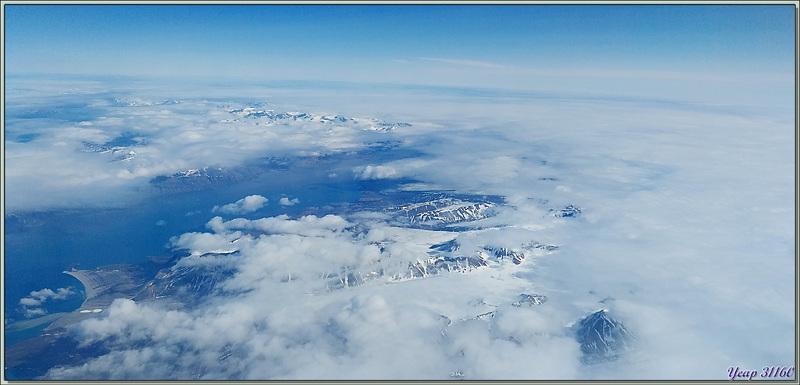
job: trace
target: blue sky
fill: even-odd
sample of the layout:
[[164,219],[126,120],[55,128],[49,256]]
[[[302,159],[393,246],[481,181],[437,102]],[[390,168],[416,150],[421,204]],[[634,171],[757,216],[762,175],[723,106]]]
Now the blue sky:
[[[607,80],[593,85],[596,90],[607,86],[620,78],[646,78],[668,83],[677,77],[691,81],[706,74],[726,74],[763,84],[763,80],[794,83],[794,5],[702,5],[520,5],[293,5],[5,5],[6,74],[31,73],[59,73],[99,75],[234,77],[274,80],[327,80],[479,86],[561,88],[588,78]],[[552,78],[578,79],[553,84]]]

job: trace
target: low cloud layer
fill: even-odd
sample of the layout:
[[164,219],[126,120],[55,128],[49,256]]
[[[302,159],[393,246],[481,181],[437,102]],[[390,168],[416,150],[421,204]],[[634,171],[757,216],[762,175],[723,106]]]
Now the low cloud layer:
[[[97,378],[182,379],[444,379],[471,378],[478,379],[573,378],[579,374],[579,346],[565,326],[571,315],[549,306],[538,311],[512,306],[520,290],[526,290],[530,284],[510,274],[527,270],[511,264],[496,263],[486,269],[442,275],[426,279],[410,279],[407,266],[422,257],[432,243],[455,235],[428,231],[389,227],[377,221],[364,221],[358,226],[342,217],[330,215],[324,217],[306,216],[294,220],[284,216],[250,220],[240,218],[224,222],[219,216],[208,222],[209,233],[187,233],[173,240],[174,246],[192,251],[192,255],[181,260],[176,267],[224,267],[235,272],[216,286],[215,295],[196,309],[168,310],[158,303],[137,303],[122,299],[116,300],[103,317],[82,322],[75,330],[82,345],[113,341],[113,351],[78,367],[52,369],[47,376],[53,379]],[[337,286],[349,271],[363,277],[377,271],[382,273],[357,284]],[[497,317],[477,318],[489,309],[498,313]],[[476,234],[479,243],[488,241],[488,234]]]
[[44,96],[29,87],[42,87],[35,82],[26,84],[24,79],[18,79],[8,87],[13,96],[8,102],[5,151],[6,171],[6,208],[12,211],[59,208],[123,206],[152,191],[151,179],[207,168],[235,167],[260,158],[313,157],[356,151],[385,140],[385,132],[393,129],[395,122],[363,115],[366,111],[350,110],[351,115],[345,116],[330,112],[331,108],[298,111],[293,103],[274,104],[263,98],[262,90],[244,88],[240,96],[258,99],[257,103],[233,101],[228,94],[221,96],[207,88],[179,87],[165,95],[156,84],[151,88],[129,83],[116,84],[70,81],[63,83],[66,88]]
[[[174,234],[169,246],[190,251],[175,267],[228,271],[196,307],[171,308],[158,301],[117,300],[96,318],[77,325],[73,331],[80,344],[103,343],[110,351],[81,365],[53,368],[46,376],[52,379],[654,379],[726,380],[730,366],[757,370],[767,365],[793,365],[795,336],[794,120],[790,110],[755,111],[717,106],[618,99],[552,99],[515,94],[473,95],[452,91],[354,92],[352,100],[332,91],[276,93],[288,104],[331,119],[268,121],[267,107],[228,102],[213,90],[196,90],[195,98],[176,104],[156,104],[166,98],[152,90],[133,90],[135,105],[99,104],[98,116],[34,127],[42,136],[30,141],[7,142],[7,197],[22,208],[41,192],[56,191],[64,201],[91,185],[99,198],[121,191],[133,195],[154,176],[210,166],[209,158],[223,165],[238,165],[266,155],[319,160],[321,175],[392,194],[391,183],[414,179],[396,190],[415,191],[433,186],[453,193],[502,197],[475,229],[464,231],[409,229],[392,222],[388,207],[330,214],[262,215],[268,199],[251,190],[222,201],[205,219],[205,229]],[[613,363],[586,365],[569,326],[602,307],[638,336],[636,354]],[[456,240],[464,256],[472,256],[489,246],[520,249],[531,242],[559,246],[555,253],[527,250],[521,265],[495,261],[479,269],[411,279],[408,266],[428,259],[431,245]],[[137,154],[131,160],[114,160],[129,153],[84,152],[84,141],[104,145],[120,137],[124,126],[142,140],[125,144]],[[370,121],[336,121],[337,111],[359,112],[388,110],[381,120],[413,123],[389,128]],[[409,154],[336,163],[325,155],[377,148]],[[533,308],[512,305],[524,292],[545,295],[549,301]],[[279,204],[303,210],[311,199],[280,197]],[[556,215],[569,204],[582,210],[576,218]],[[54,298],[56,291],[23,299],[30,304]]]

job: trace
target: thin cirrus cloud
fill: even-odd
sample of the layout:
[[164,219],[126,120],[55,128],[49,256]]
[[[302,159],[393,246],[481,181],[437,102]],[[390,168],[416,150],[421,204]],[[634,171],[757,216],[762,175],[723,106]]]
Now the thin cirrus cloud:
[[504,65],[488,62],[475,60],[463,59],[436,58],[432,57],[420,57],[419,60],[425,61],[442,63],[451,64],[459,66],[474,67],[482,68],[499,69],[508,69],[512,67]]

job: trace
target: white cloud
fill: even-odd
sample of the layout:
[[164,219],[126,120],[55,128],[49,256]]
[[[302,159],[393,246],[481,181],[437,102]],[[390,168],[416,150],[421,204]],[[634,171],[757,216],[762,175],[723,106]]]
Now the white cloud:
[[[235,167],[266,156],[324,156],[361,149],[380,139],[383,133],[367,130],[376,122],[369,118],[343,121],[320,119],[327,115],[312,109],[300,111],[309,114],[306,118],[270,120],[266,117],[237,115],[230,111],[249,107],[248,102],[220,102],[231,95],[218,95],[209,88],[201,91],[194,87],[177,87],[171,92],[188,96],[176,104],[153,102],[166,99],[158,87],[148,89],[125,83],[92,86],[95,92],[77,93],[69,89],[88,86],[86,82],[76,80],[61,82],[62,92],[51,92],[56,96],[42,97],[36,90],[36,81],[27,88],[24,80],[17,80],[19,86],[28,90],[15,93],[13,103],[16,111],[33,111],[49,104],[89,104],[90,117],[74,123],[44,118],[18,118],[9,116],[9,123],[6,127],[10,140],[5,147],[7,208],[17,210],[74,207],[123,206],[141,197],[152,189],[150,179],[205,167]],[[136,135],[139,140],[115,149],[114,139],[125,133]],[[133,105],[109,103],[106,92],[127,96],[121,99],[140,102]],[[238,96],[260,100],[263,96],[260,90],[252,89]],[[19,136],[30,133],[39,135],[35,139],[24,144],[13,140]],[[278,113],[297,109],[275,105],[268,108]],[[136,155],[125,161],[114,161],[131,151]]]
[[47,314],[47,311],[41,308],[25,308],[24,311],[24,316],[27,318],[42,316]]
[[237,202],[225,205],[220,207],[215,205],[211,212],[219,212],[229,214],[242,214],[257,211],[267,204],[268,199],[260,195],[251,195],[237,201]]
[[371,179],[391,179],[398,178],[401,176],[396,169],[390,166],[376,165],[378,166],[366,165],[368,166],[354,168],[353,171],[357,179],[363,179],[367,180]]
[[24,298],[19,302],[24,305],[37,305],[48,300],[60,300],[65,299],[75,294],[74,289],[70,287],[62,287],[64,288],[59,288],[54,291],[48,288],[45,288],[41,290],[30,292],[29,297]]
[[[333,127],[296,122],[267,126],[256,120],[236,120],[215,102],[196,100],[181,107],[142,106],[140,110],[109,110],[117,121],[103,125],[102,120],[28,143],[8,143],[9,192],[17,201],[70,186],[70,194],[108,185],[102,194],[124,190],[155,175],[199,167],[210,159],[233,166],[267,154],[315,154],[321,181],[353,173],[350,183],[383,179],[389,195],[395,178],[415,178],[414,183],[398,189],[407,194],[434,186],[458,193],[502,195],[506,200],[484,224],[499,227],[460,232],[412,230],[389,225],[390,214],[377,207],[358,213],[321,211],[296,218],[285,215],[255,219],[214,217],[207,222],[207,232],[176,233],[170,245],[192,251],[177,267],[225,267],[233,270],[198,307],[169,310],[154,302],[117,301],[99,317],[76,327],[84,343],[104,341],[112,350],[79,366],[54,368],[48,375],[53,378],[96,379],[454,379],[726,379],[728,366],[790,365],[794,360],[794,178],[793,115],[776,109],[757,112],[675,103],[590,99],[559,100],[506,93],[475,97],[445,91],[403,92],[343,98],[336,93],[285,91],[279,95],[300,105],[340,104],[342,109],[388,111],[402,120],[421,121],[404,130],[371,133],[356,126]],[[518,248],[531,240],[561,246],[556,254],[528,252],[522,265],[493,265],[466,273],[445,274],[424,279],[407,279],[408,264],[427,258],[431,244],[457,239],[465,257],[488,245]],[[595,310],[603,305],[640,337],[635,360],[589,366],[581,364],[578,344],[564,327]],[[137,150],[137,165],[116,165],[74,150],[78,140],[103,140],[125,124],[150,134],[149,152]],[[409,158],[380,157],[327,160],[323,155],[380,140],[397,143]],[[213,210],[230,215],[263,209],[268,200],[258,194]],[[382,269],[384,274],[359,286],[329,290],[350,271],[365,274]],[[521,293],[541,293],[550,299],[536,308],[519,308],[509,305]],[[578,218],[554,218],[549,211],[572,203],[583,210]],[[42,291],[22,299],[19,304],[32,307],[59,294]],[[284,196],[281,205],[297,201]],[[475,318],[495,310],[494,317]],[[74,145],[55,148],[56,141]]]
[[41,303],[41,301],[37,299],[26,297],[27,298],[22,298],[19,303],[22,305],[29,306],[39,306]]
[[507,156],[497,156],[492,158],[475,161],[471,167],[471,175],[487,183],[513,183],[518,174],[517,171],[521,163],[518,159]]
[[290,199],[286,197],[282,197],[279,202],[281,205],[286,206],[291,206],[300,203],[299,199],[298,198],[294,198]]
[[40,307],[46,302],[53,300],[61,300],[66,299],[76,294],[72,287],[62,287],[64,288],[59,288],[54,291],[48,288],[30,292],[29,296],[20,299],[21,311],[26,318],[45,315],[47,311]]
[[[207,379],[235,378],[254,379],[376,379],[449,379],[452,372],[462,370],[468,378],[522,378],[533,373],[544,373],[544,378],[570,378],[577,365],[576,343],[560,330],[568,317],[539,317],[539,322],[526,326],[525,317],[504,318],[504,322],[469,320],[484,311],[467,305],[472,298],[484,298],[489,302],[503,305],[504,311],[520,311],[509,305],[526,283],[510,276],[497,278],[491,270],[449,274],[427,280],[408,280],[408,264],[427,257],[430,244],[450,239],[452,234],[385,226],[377,215],[369,216],[373,224],[361,229],[340,216],[305,216],[294,220],[285,215],[254,220],[213,218],[207,226],[214,233],[188,233],[173,239],[174,246],[189,249],[192,255],[181,260],[177,267],[218,266],[235,269],[235,273],[219,282],[221,297],[212,297],[195,309],[169,310],[156,303],[140,303],[117,299],[102,317],[85,321],[76,327],[81,344],[114,341],[112,351],[81,366],[52,368],[49,378],[147,378],[176,379],[192,377]],[[343,267],[361,277],[378,270],[385,272],[350,288],[336,289]],[[515,334],[528,345],[520,347],[506,339]],[[543,344],[554,348],[538,354],[534,346]],[[538,365],[527,362],[531,353],[538,357]],[[211,256],[206,253],[223,251],[237,253]],[[162,365],[169,361],[173,370],[167,373]],[[555,369],[551,366],[557,361],[562,363]],[[473,234],[480,238],[492,236]]]
[[253,229],[269,233],[290,234],[298,234],[306,236],[324,236],[328,231],[339,232],[353,225],[342,217],[330,214],[323,217],[317,217],[313,215],[304,216],[296,220],[289,219],[289,216],[284,214],[276,217],[264,218],[253,220],[249,220],[241,218],[237,218],[226,222],[219,217],[215,217],[209,221],[207,227],[217,232],[227,231],[233,229]]

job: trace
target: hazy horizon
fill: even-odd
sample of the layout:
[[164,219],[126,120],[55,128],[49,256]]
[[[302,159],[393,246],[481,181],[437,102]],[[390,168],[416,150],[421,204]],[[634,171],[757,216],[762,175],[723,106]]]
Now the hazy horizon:
[[[787,5],[375,5],[13,5],[5,5],[6,73],[30,73],[145,76],[263,80],[307,80],[525,89],[566,92],[621,93],[636,96],[681,97],[688,100],[725,102],[774,102],[792,97],[794,69],[794,6]],[[778,95],[764,92],[779,89]]]

